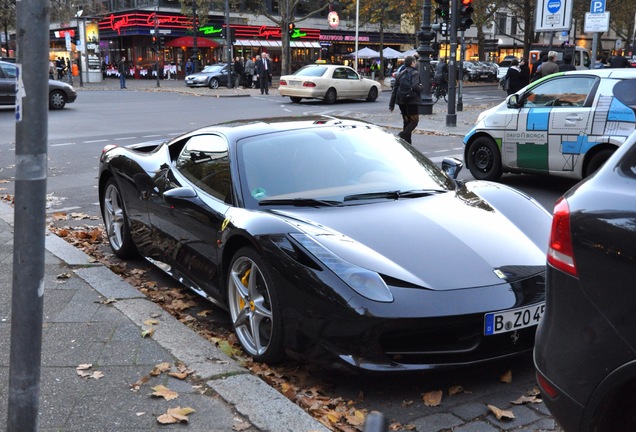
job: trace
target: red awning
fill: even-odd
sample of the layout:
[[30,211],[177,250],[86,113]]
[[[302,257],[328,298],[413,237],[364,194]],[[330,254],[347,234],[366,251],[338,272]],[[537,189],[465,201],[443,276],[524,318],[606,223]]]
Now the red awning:
[[[194,38],[191,36],[184,36],[166,42],[164,46],[173,47],[185,47],[192,48],[194,45]],[[215,48],[220,45],[218,43],[210,39],[202,37],[197,37],[197,48]]]

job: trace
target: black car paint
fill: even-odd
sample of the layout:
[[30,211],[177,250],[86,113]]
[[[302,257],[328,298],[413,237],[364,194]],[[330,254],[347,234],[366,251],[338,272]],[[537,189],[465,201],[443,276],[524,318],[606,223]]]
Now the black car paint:
[[[282,302],[287,347],[292,351],[331,361],[336,357],[346,364],[370,370],[403,370],[426,369],[474,363],[517,354],[532,349],[534,328],[511,334],[483,337],[484,313],[543,301],[543,256],[550,217],[542,207],[517,191],[495,183],[479,182],[462,185],[444,194],[410,200],[382,202],[339,208],[350,214],[341,218],[336,211],[277,206],[259,211],[242,208],[240,185],[236,184],[230,202],[222,202],[197,191],[174,167],[175,148],[190,135],[185,135],[151,150],[131,151],[125,148],[115,148],[103,154],[100,166],[100,195],[107,178],[114,177],[122,192],[134,241],[141,255],[169,265],[167,272],[220,305],[225,305],[225,278],[231,257],[242,246],[251,245],[271,267]],[[483,229],[483,251],[511,248],[509,244],[490,244],[487,234],[507,227],[492,225],[502,221],[501,215],[532,220],[528,212],[534,212],[535,220],[529,224],[529,248],[517,252],[528,265],[509,270],[507,280],[496,277],[494,273],[481,273],[463,257],[452,252],[461,250],[459,243],[449,249],[431,249],[423,242],[419,250],[422,262],[435,259],[440,273],[428,282],[407,276],[408,271],[394,263],[414,253],[399,240],[408,236],[408,226],[416,227],[422,220],[423,211],[413,212],[413,206],[428,202],[429,210],[436,209],[440,218],[445,215],[438,208],[454,200],[475,216],[472,224],[462,227],[468,234]],[[394,303],[385,304],[368,300],[354,291],[288,235],[294,232],[320,231],[319,241],[357,265],[373,262],[370,249],[346,250],[329,241],[329,233],[340,231],[363,244],[370,234],[351,223],[366,215],[381,221],[375,229],[376,242],[393,245],[393,261],[378,257],[376,264],[381,262],[381,274],[395,296]],[[215,130],[232,144],[244,134],[263,134],[290,126],[274,123],[253,123],[247,131],[229,125]],[[459,264],[475,271],[466,270],[462,290],[443,285],[444,276],[455,275]],[[453,342],[466,338],[459,348],[440,340],[436,318],[441,318],[442,328],[453,329]],[[232,177],[241,179],[236,164],[231,162]],[[451,208],[446,219],[462,212],[460,207]],[[478,286],[469,284],[480,273]],[[497,265],[504,270],[508,263],[501,261]],[[422,319],[423,306],[430,315]],[[492,203],[486,202],[481,196],[490,196]],[[231,148],[230,161],[236,155]],[[414,335],[414,341],[403,335]]]

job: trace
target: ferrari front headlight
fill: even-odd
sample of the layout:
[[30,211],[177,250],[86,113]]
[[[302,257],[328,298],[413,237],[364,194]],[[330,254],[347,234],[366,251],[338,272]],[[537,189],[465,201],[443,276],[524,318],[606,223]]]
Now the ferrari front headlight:
[[380,302],[392,302],[393,298],[392,294],[385,282],[378,273],[355,265],[345,261],[308,235],[299,233],[289,234],[317,259],[331,270],[350,287],[359,294],[368,299]]

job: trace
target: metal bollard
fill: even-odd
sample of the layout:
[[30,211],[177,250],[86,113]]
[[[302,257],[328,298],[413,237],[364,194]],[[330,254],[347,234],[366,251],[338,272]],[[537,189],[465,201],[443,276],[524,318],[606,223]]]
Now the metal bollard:
[[384,415],[377,411],[371,411],[367,416],[365,420],[364,427],[364,432],[388,432],[388,423]]

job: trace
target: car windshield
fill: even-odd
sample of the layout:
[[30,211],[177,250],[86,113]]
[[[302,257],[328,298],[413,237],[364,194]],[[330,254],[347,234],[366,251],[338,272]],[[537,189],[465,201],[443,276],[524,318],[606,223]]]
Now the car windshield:
[[217,73],[223,70],[223,69],[225,65],[220,65],[216,64],[218,65],[210,65],[205,67],[202,71],[204,73]]
[[305,66],[294,73],[293,75],[298,76],[302,76],[319,77],[324,75],[327,70],[327,68],[323,66]]
[[260,200],[265,205],[309,205],[314,206],[341,203],[356,205],[374,200],[413,198],[433,195],[455,189],[455,183],[427,158],[393,135],[373,125],[356,125],[335,124],[317,128],[279,132],[246,138],[239,141],[237,147],[237,157],[241,179],[241,187],[245,205],[249,208],[258,208]]

